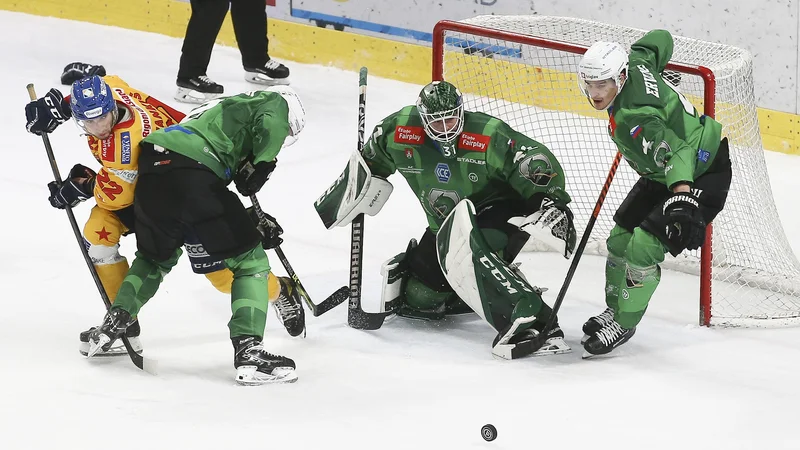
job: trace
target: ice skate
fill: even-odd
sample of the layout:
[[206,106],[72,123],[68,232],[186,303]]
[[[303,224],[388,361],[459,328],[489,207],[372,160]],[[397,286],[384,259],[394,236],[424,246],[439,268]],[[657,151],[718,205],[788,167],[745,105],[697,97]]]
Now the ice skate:
[[[125,334],[129,341],[132,347],[137,353],[141,354],[143,349],[139,337],[141,329],[137,319],[126,329]],[[103,350],[102,348],[93,355],[95,357],[110,357],[127,355],[127,351],[122,341],[117,340],[110,346],[108,350]],[[92,327],[87,330],[81,332],[79,337],[80,341],[79,348],[79,352],[84,356],[88,356],[90,346],[89,342],[90,334],[98,327]]]
[[289,69],[285,66],[270,58],[266,63],[264,67],[250,68],[244,68],[245,72],[245,80],[252,83],[266,85],[289,85]]
[[584,344],[591,336],[608,324],[613,323],[614,313],[612,308],[607,308],[600,314],[589,318],[584,324],[582,328],[584,335],[581,340],[581,344]]
[[585,352],[582,356],[583,359],[588,359],[600,355],[604,355],[609,353],[617,347],[628,341],[635,333],[635,327],[631,329],[622,328],[616,321],[612,320],[611,323],[607,324],[593,335],[583,344]]
[[240,336],[232,339],[235,352],[234,359],[234,365],[237,370],[236,382],[241,385],[258,385],[274,383],[294,383],[297,379],[294,361],[287,357],[271,354],[264,349],[260,339],[253,336]]
[[291,279],[287,277],[278,277],[280,288],[279,296],[272,304],[277,314],[280,321],[291,336],[295,337],[301,334],[305,337],[305,316],[304,309],[302,305],[303,300],[299,291],[296,287]]
[[223,86],[215,82],[203,74],[202,76],[187,78],[178,78],[176,82],[178,89],[174,97],[177,101],[186,103],[201,104],[218,97],[224,92]]

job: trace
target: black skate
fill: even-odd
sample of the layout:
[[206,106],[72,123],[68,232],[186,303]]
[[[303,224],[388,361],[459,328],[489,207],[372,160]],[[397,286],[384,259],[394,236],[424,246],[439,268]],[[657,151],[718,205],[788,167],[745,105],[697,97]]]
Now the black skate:
[[264,67],[251,68],[245,67],[245,80],[253,83],[267,85],[289,85],[289,69],[285,66],[270,58],[266,63]]
[[[140,354],[142,353],[142,346],[139,338],[141,330],[137,319],[125,329],[125,335],[128,339],[133,349]],[[110,357],[127,355],[127,351],[124,345],[121,341],[115,341],[107,351],[101,349],[94,354],[93,357]],[[79,352],[84,356],[88,356],[90,344],[89,343],[90,335],[98,327],[92,327],[87,330],[81,332],[79,337],[80,341],[79,348]]]
[[610,308],[606,308],[601,314],[589,318],[584,324],[582,328],[584,335],[581,340],[581,344],[583,344],[593,335],[605,326],[613,322],[614,316],[614,311]]
[[606,325],[589,338],[583,345],[585,351],[581,358],[586,359],[599,355],[607,354],[617,347],[628,341],[635,334],[635,328],[629,329],[622,328],[616,321],[612,320],[611,323]]
[[178,89],[174,97],[177,101],[188,103],[201,104],[213,99],[224,93],[223,86],[215,82],[206,76],[202,75],[197,77],[185,78],[178,78],[176,82]]
[[571,352],[571,348],[564,342],[564,334],[557,322],[548,333],[548,337],[543,345],[537,349],[533,347],[526,349],[539,335],[545,324],[544,322],[537,322],[530,328],[517,332],[525,324],[535,321],[535,317],[519,318],[502,332],[498,334],[493,343],[492,355],[505,359],[515,359],[526,356],[542,356],[560,354]]
[[[126,333],[127,328],[133,324],[134,320],[127,311],[117,308],[112,308],[106,314],[104,318],[103,324],[93,330],[88,336],[89,344],[87,353],[87,357],[91,358],[101,351],[109,351],[117,340]],[[140,344],[137,352],[142,349]]]
[[295,337],[301,334],[305,337],[305,315],[302,301],[301,294],[289,277],[278,277],[280,288],[279,296],[272,304],[276,311],[280,321],[291,336]]
[[237,370],[236,382],[241,385],[258,385],[272,383],[291,383],[297,380],[294,361],[290,358],[269,353],[264,349],[260,338],[252,336],[239,336],[232,339],[235,352],[234,359],[234,365]]

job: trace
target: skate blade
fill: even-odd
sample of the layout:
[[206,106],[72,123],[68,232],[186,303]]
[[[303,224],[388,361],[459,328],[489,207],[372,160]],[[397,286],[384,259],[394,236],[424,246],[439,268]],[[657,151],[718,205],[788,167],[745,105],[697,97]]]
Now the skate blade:
[[258,372],[256,366],[240,366],[237,370],[236,380],[237,384],[245,386],[254,386],[266,384],[288,383],[292,383],[296,382],[298,378],[294,369],[288,368],[277,368],[272,371],[272,374],[267,374],[262,372]]
[[245,73],[244,79],[248,82],[269,86],[284,85],[289,85],[290,83],[288,78],[280,79],[274,79],[261,74],[253,73]]
[[584,350],[582,357],[583,360],[596,359],[604,359],[608,358],[613,357],[612,352],[607,353],[603,354],[594,354],[587,352],[589,351]]
[[557,337],[555,338],[549,338],[541,348],[532,354],[532,356],[545,356],[569,353],[572,351],[571,347],[565,342],[563,338]]
[[179,87],[174,97],[175,100],[180,102],[194,104],[203,104],[224,94],[204,93],[187,88]]
[[585,333],[581,339],[580,343],[583,345],[591,336],[586,334]]
[[[104,342],[95,344],[90,342],[80,342],[79,352],[88,358],[103,357],[110,357],[127,356],[127,351],[121,339],[114,342],[108,350],[103,350],[102,347],[108,343],[108,337],[104,335],[101,335],[100,340]],[[140,354],[143,352],[143,348],[138,337],[132,337],[128,339],[131,346],[136,353]]]

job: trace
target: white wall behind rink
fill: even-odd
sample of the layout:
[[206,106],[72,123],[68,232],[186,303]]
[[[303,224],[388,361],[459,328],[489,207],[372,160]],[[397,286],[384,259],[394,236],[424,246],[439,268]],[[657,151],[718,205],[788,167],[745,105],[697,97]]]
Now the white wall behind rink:
[[791,113],[800,113],[799,66],[800,44],[799,0],[513,0],[405,0],[397,1],[375,0],[277,0],[276,6],[268,8],[269,17],[306,23],[321,18],[328,22],[346,25],[344,31],[381,36],[391,39],[429,43],[424,34],[430,34],[435,23],[443,19],[458,20],[484,14],[532,14],[575,17],[644,29],[662,28],[683,36],[745,48],[753,54],[755,62],[754,76],[758,106]]

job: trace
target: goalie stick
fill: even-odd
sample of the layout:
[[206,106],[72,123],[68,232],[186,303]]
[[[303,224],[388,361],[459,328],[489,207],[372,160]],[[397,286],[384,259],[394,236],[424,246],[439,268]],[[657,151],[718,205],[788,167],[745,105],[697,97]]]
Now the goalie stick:
[[[88,267],[94,282],[99,292],[107,310],[111,308],[111,303],[88,253],[88,250],[84,244],[84,239],[78,227],[72,208],[67,204],[65,208],[74,234],[81,250],[81,253]],[[121,339],[131,360],[135,366],[144,371],[153,375],[157,374],[157,369],[158,365],[156,360],[144,357],[136,352],[131,345],[128,338],[123,335]],[[56,183],[60,189],[62,182],[60,174],[49,139],[48,133],[44,132],[41,136]],[[38,100],[33,83],[28,83],[27,88],[31,101]]]
[[[356,329],[369,330],[375,330],[380,328],[384,322],[384,318],[391,314],[387,312],[379,313],[369,313],[364,311],[361,306],[361,294],[364,224],[364,213],[357,215],[351,224],[351,246],[348,321],[349,326]],[[359,99],[357,151],[362,154],[364,143],[367,76],[367,67],[361,67],[359,74]]]
[[[296,287],[300,292],[301,296],[305,301],[314,316],[318,316],[332,309],[347,300],[348,296],[348,288],[343,286],[329,296],[321,304],[314,304],[300,281],[281,248],[277,245],[274,249],[285,269],[294,282]],[[259,221],[263,223],[267,221],[259,202],[255,195],[251,195],[250,199],[255,210],[259,218]]]
[[599,195],[594,209],[585,229],[580,242],[575,252],[566,276],[552,309],[552,312],[542,332],[533,339],[519,344],[511,350],[511,356],[513,360],[530,354],[538,350],[543,346],[556,319],[557,314],[564,299],[594,226],[601,210],[607,194],[617,170],[622,156],[621,152],[617,152],[604,184]]

